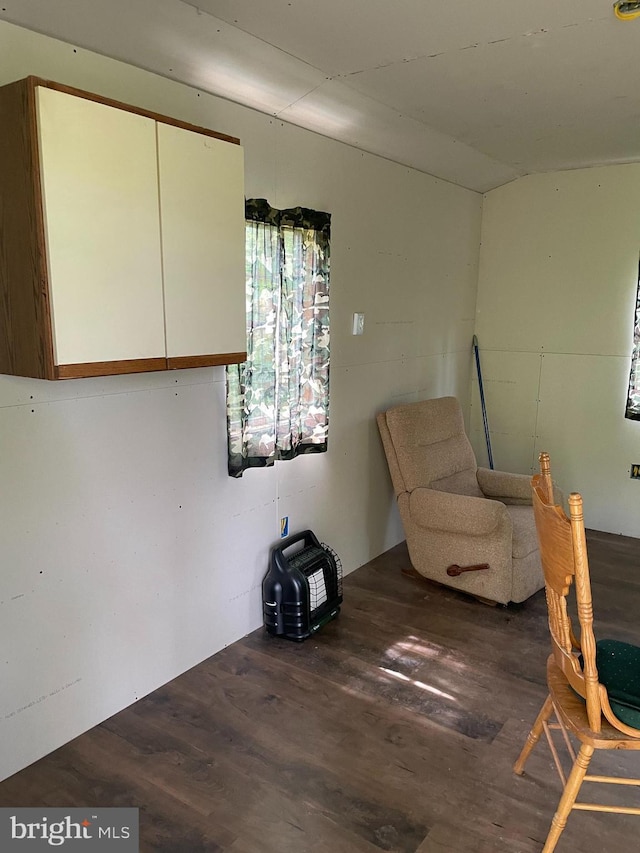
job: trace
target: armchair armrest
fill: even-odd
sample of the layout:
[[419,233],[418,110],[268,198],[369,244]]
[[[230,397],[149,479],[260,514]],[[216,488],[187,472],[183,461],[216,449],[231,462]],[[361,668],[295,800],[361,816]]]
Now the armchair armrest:
[[420,487],[409,494],[409,509],[413,521],[420,526],[429,529],[435,529],[445,532],[458,533],[470,535],[485,535],[490,533],[506,520],[510,523],[506,507],[500,502],[483,498],[438,491]]
[[482,468],[478,468],[476,473],[478,484],[482,492],[489,498],[507,503],[532,504],[532,494],[531,479],[529,475],[511,473]]

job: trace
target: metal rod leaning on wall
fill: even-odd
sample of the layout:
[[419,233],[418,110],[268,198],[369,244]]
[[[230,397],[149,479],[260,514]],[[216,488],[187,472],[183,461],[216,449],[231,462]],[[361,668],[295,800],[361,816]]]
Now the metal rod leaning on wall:
[[482,412],[483,422],[490,469],[494,469],[489,427],[488,423],[484,393],[481,367],[477,335],[473,335],[473,346],[477,371],[479,390]]

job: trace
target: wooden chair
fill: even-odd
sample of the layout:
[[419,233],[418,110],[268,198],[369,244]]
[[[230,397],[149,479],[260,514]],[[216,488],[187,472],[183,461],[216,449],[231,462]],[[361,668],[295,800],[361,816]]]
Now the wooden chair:
[[[548,695],[514,767],[514,772],[521,776],[528,757],[544,731],[564,789],[542,852],[549,853],[554,850],[572,809],[632,814],[640,814],[640,808],[602,805],[576,801],[583,781],[624,785],[640,785],[640,779],[586,775],[594,750],[640,750],[640,648],[612,640],[596,641],[594,636],[592,603],[581,495],[574,493],[569,496],[570,519],[566,516],[562,508],[554,504],[549,455],[543,452],[540,456],[540,474],[533,477],[533,503],[544,574],[552,648],[547,664]],[[560,731],[573,763],[569,776],[565,776],[550,730]],[[578,618],[580,625],[580,641],[575,637],[567,608],[567,598],[574,580]],[[570,735],[579,741],[579,752],[575,753]],[[558,722],[549,723],[552,713]]]

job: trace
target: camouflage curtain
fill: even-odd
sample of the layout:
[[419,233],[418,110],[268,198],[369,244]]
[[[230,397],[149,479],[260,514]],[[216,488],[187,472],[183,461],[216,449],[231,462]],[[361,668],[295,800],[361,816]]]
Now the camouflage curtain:
[[628,395],[625,416],[630,419],[636,420],[640,420],[640,270],[636,304],[634,330],[634,346],[632,356]]
[[246,468],[272,465],[275,460],[291,459],[302,453],[327,451],[329,391],[329,270],[330,214],[303,208],[276,211],[263,199],[246,200],[246,262],[247,362],[227,367],[228,470],[230,476],[240,477]]

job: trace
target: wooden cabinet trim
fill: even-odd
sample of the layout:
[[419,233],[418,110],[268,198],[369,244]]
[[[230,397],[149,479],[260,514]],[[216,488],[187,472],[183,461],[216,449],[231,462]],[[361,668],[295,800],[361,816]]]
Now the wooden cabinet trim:
[[180,369],[215,366],[245,362],[247,355],[245,351],[219,354],[177,357],[168,359],[162,358],[154,358],[58,365],[54,369],[55,379],[85,378],[112,375]]
[[247,352],[233,352],[211,355],[207,355],[176,357],[168,358],[167,363],[168,369],[182,369],[198,367],[218,366],[237,363],[241,363],[247,359]]
[[57,365],[55,369],[55,378],[62,379],[83,378],[144,372],[163,371],[167,370],[167,363],[165,358],[149,358],[147,359],[134,359],[128,360]]
[[46,378],[54,377],[54,363],[53,328],[51,312],[50,286],[47,259],[47,255],[40,160],[37,119],[36,93],[34,87],[28,87],[28,94],[30,133],[33,163],[33,180],[35,207],[34,211],[39,260],[38,265],[40,271],[39,292],[41,305],[40,310],[45,322],[42,329],[43,351]]
[[161,123],[172,125],[233,144],[240,145],[240,139],[236,137],[225,134],[200,126],[148,110],[73,87],[36,77],[31,76],[27,78],[31,87],[39,86],[56,90],[74,96],[97,102],[112,107],[147,117]]
[[54,364],[42,202],[40,190],[40,168],[35,105],[35,91],[27,79],[2,87],[0,95],[0,124],[3,130],[0,145],[0,231],[2,235],[2,262],[0,266],[0,373],[46,379],[54,379]]

